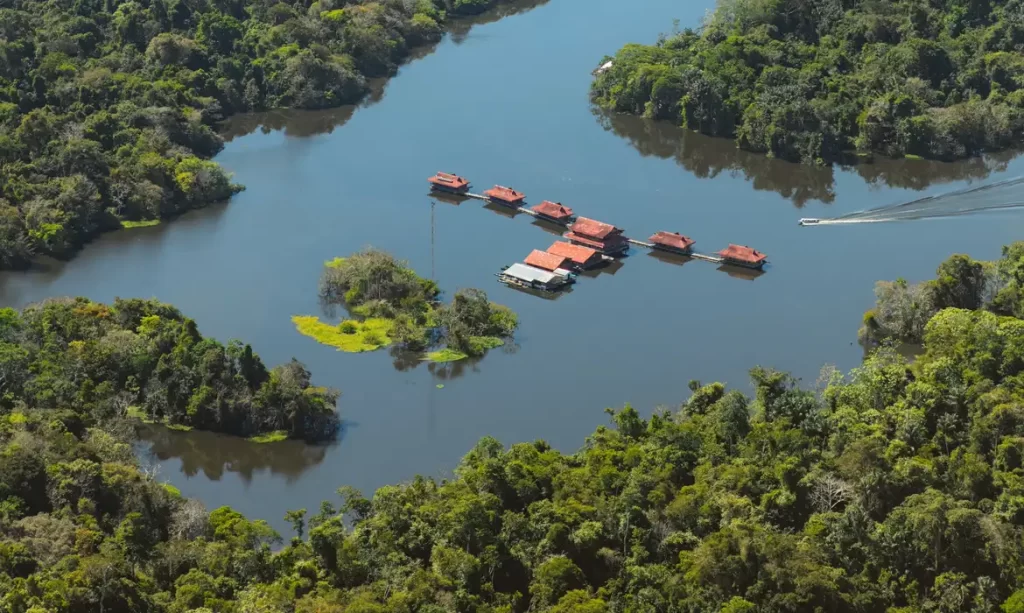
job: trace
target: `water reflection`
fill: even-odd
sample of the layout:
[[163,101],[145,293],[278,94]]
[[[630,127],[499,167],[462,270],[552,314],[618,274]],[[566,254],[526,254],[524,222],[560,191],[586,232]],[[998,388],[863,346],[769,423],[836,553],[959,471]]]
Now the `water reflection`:
[[766,270],[753,269],[735,265],[723,264],[717,268],[718,271],[723,272],[734,278],[752,281],[765,274]]
[[[663,122],[627,115],[611,114],[595,108],[594,113],[602,127],[626,139],[642,155],[671,159],[699,178],[713,178],[724,172],[745,178],[757,190],[774,191],[800,208],[810,201],[833,202],[835,198],[835,181],[836,167],[820,167],[783,161],[739,149],[731,139],[710,137]],[[840,170],[854,171],[870,185],[922,190],[934,184],[984,178],[995,172],[1003,171],[1020,152],[1006,151],[951,163],[916,159],[875,159],[870,163],[839,166]]]
[[[219,481],[226,472],[238,473],[244,482],[249,483],[257,473],[268,471],[272,474],[284,476],[289,483],[298,479],[304,472],[322,462],[330,446],[322,445],[310,445],[300,441],[291,440],[268,444],[252,443],[242,438],[201,431],[179,432],[159,426],[144,426],[139,428],[139,437],[148,448],[142,450],[143,455],[162,462],[171,459],[181,459],[181,473],[191,478],[201,473],[209,480]],[[341,437],[348,426],[343,425]]]
[[681,267],[693,261],[693,258],[679,254],[653,249],[648,251],[648,256],[661,262]]
[[[280,129],[288,137],[307,137],[330,133],[350,120],[358,108],[370,106],[383,99],[389,78],[381,78],[369,80],[367,96],[357,104],[321,110],[278,109],[269,111],[236,115],[226,120],[221,127],[221,134],[226,142],[257,131],[267,134]],[[500,5],[479,16],[455,19],[450,22],[448,34],[455,44],[461,44],[467,40],[473,27],[495,22],[505,17],[525,12],[545,4],[550,0],[521,0]],[[408,63],[427,56],[435,50],[438,43],[413,49],[403,63]]]

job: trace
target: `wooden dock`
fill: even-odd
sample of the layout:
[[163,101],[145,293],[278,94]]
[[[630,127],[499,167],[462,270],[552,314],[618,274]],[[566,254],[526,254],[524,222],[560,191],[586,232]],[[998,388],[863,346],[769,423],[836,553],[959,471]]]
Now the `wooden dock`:
[[[704,254],[695,252],[691,252],[688,254],[677,254],[683,257],[688,257],[694,259],[720,264],[724,262],[724,259],[719,256]],[[651,243],[642,241],[635,239],[627,238],[626,240],[632,245],[650,249],[655,249],[655,246]],[[669,253],[677,253],[672,251],[666,251]]]
[[[523,213],[536,218],[541,218],[537,213],[525,207],[516,207],[510,206],[491,200],[491,198],[481,194],[471,193],[467,192],[464,196],[471,198],[477,199],[492,203],[498,206],[502,206],[511,211]],[[551,223],[557,223],[556,221]]]

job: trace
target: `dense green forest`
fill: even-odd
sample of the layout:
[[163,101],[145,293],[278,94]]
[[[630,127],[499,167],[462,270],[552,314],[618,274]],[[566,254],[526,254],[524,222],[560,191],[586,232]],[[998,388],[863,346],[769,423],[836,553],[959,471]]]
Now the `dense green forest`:
[[[286,515],[297,535],[285,543],[262,521],[250,521],[226,507],[210,512],[138,468],[112,410],[99,430],[82,417],[83,400],[70,390],[41,409],[16,399],[33,392],[9,392],[0,420],[0,610],[12,613],[431,613],[454,612],[879,613],[1022,613],[1024,602],[1024,321],[981,309],[946,308],[934,314],[923,328],[924,352],[912,364],[885,345],[847,375],[826,368],[815,386],[804,389],[783,372],[753,368],[753,398],[715,383],[690,382],[691,396],[680,407],[643,418],[631,407],[608,411],[612,425],[598,428],[577,453],[562,454],[541,441],[504,447],[491,437],[478,442],[447,481],[420,478],[379,489],[370,500],[346,487],[312,514],[299,508]],[[70,326],[91,340],[109,318],[145,336],[160,321],[177,319],[151,303],[121,302],[111,310],[79,300],[24,314],[4,313],[10,328],[68,337]],[[1006,262],[1024,250],[1018,243],[1007,248]],[[968,296],[973,289],[946,284],[946,290]],[[176,337],[189,335],[189,323],[179,322]],[[1000,295],[1016,294],[1008,279]],[[97,354],[101,342],[79,348]],[[5,356],[19,347],[5,343]]]
[[953,159],[1011,146],[1019,141],[1024,125],[1024,1],[974,0],[720,0],[699,31],[685,30],[665,37],[653,46],[628,44],[615,55],[612,67],[597,77],[591,90],[594,100],[608,109],[672,121],[694,130],[716,136],[735,137],[739,147],[788,159],[819,163],[839,160],[848,152]]
[[234,341],[227,346],[201,335],[194,322],[169,305],[147,300],[117,300],[110,306],[79,299],[52,299],[18,312],[12,309],[0,309],[0,411],[12,414],[35,410],[52,411],[81,428],[135,416],[181,428],[195,428],[244,436],[277,433],[314,442],[334,438],[340,422],[335,409],[338,392],[311,385],[309,372],[297,360],[268,370],[250,346]]
[[948,307],[987,311],[999,315],[1024,318],[1024,241],[1003,247],[1002,258],[994,262],[975,260],[963,254],[953,255],[938,267],[935,279],[919,283],[911,283],[904,279],[877,282],[875,289],[876,306],[866,313],[860,335],[862,342],[874,344],[888,340],[906,343],[919,343],[923,340],[928,323],[936,313]]
[[229,0],[47,1],[10,0],[0,3],[0,268],[24,268],[36,253],[66,258],[95,234],[132,221],[161,219],[226,198],[239,189],[210,157],[223,146],[212,126],[231,113],[274,107],[319,108],[355,102],[367,92],[367,78],[390,75],[412,47],[439,40],[447,18],[479,13],[501,0],[385,0],[381,2]]

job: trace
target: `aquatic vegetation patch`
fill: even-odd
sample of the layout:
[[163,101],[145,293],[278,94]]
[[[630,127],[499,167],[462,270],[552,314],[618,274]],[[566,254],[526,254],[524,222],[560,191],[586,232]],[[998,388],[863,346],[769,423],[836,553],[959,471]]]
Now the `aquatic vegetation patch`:
[[319,317],[298,315],[291,318],[300,333],[310,337],[323,344],[335,347],[341,351],[356,353],[376,350],[391,344],[392,340],[389,334],[394,326],[394,321],[386,318],[369,318],[362,321],[345,320],[336,326],[323,321]]
[[259,435],[248,438],[247,440],[251,442],[263,444],[266,443],[271,443],[283,441],[288,439],[288,432],[283,430],[279,430]]
[[139,220],[135,221],[129,220],[121,220],[121,228],[128,229],[146,227],[151,227],[161,224],[161,219],[154,219],[152,220]]
[[458,361],[469,357],[467,354],[447,347],[439,350],[429,352],[424,356],[423,360],[438,363],[445,363]]

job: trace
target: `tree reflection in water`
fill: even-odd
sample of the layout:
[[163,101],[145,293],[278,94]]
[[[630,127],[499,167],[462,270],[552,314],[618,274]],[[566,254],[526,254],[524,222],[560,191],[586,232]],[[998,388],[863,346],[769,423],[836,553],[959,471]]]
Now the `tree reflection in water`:
[[[389,78],[378,78],[369,80],[369,91],[366,97],[357,104],[319,110],[278,109],[232,116],[222,124],[220,134],[227,141],[258,131],[265,134],[281,129],[288,137],[306,137],[331,133],[351,119],[357,109],[374,105],[383,99]],[[448,35],[457,46],[467,40],[473,27],[496,22],[505,17],[523,13],[545,4],[550,0],[521,0],[502,4],[478,16],[451,19],[448,24]],[[438,43],[412,49],[403,64],[425,57],[434,51]]]
[[272,474],[284,476],[289,483],[296,481],[304,472],[322,462],[331,446],[339,443],[344,436],[345,429],[352,425],[343,423],[339,439],[330,445],[311,445],[302,441],[290,440],[273,443],[254,443],[242,438],[196,430],[187,432],[182,432],[155,425],[139,426],[141,456],[162,462],[172,459],[181,459],[181,472],[188,477],[196,476],[201,472],[208,480],[219,481],[225,472],[237,473],[247,483],[251,482],[256,473],[268,471]]
[[[627,140],[642,155],[674,160],[685,169],[700,178],[713,178],[724,172],[745,178],[756,190],[773,191],[792,202],[798,208],[811,201],[833,202],[835,198],[835,167],[791,163],[739,149],[731,139],[709,137],[668,123],[627,115],[611,114],[596,108],[594,113],[603,128]],[[1006,151],[950,163],[916,159],[875,159],[869,163],[854,163],[838,166],[842,170],[854,171],[870,185],[917,190],[922,190],[932,185],[957,181],[980,179],[1005,169],[1020,152]]]

